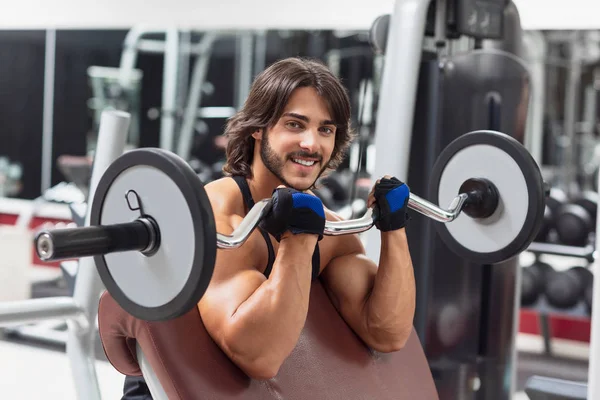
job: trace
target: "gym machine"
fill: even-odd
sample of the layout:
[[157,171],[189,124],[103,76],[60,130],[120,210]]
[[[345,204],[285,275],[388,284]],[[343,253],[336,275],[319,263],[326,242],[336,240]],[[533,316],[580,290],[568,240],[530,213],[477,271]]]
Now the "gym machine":
[[[79,266],[72,296],[32,299],[14,303],[8,302],[0,304],[0,326],[4,327],[21,326],[25,324],[59,320],[66,321],[68,328],[66,335],[66,351],[72,370],[77,395],[79,399],[100,400],[100,392],[95,367],[95,346],[97,339],[96,321],[99,297],[104,289],[95,269],[93,258],[79,258]],[[102,114],[90,184],[90,193],[88,199],[93,197],[97,183],[105,170],[124,151],[129,128],[130,115],[116,110]],[[89,209],[86,213],[85,225],[89,225]]]
[[[84,157],[60,156],[57,161],[58,167],[67,178],[69,182],[61,182],[54,186],[45,190],[41,196],[32,201],[32,210],[21,215],[18,223],[23,227],[30,226],[30,220],[44,204],[52,203],[61,204],[68,204],[70,212],[70,218],[73,222],[68,225],[83,226],[85,218],[86,199],[88,195],[90,177],[91,161]],[[6,327],[3,332],[7,338],[47,344],[61,348],[66,345],[68,324],[62,319],[50,320]],[[31,290],[31,296],[36,297],[56,296],[60,297],[74,294],[73,293],[78,267],[78,260],[68,260],[60,262],[60,268],[62,275],[53,279],[35,283]]]
[[[175,152],[185,159],[189,160],[198,119],[208,119],[213,118],[226,119],[233,115],[246,98],[254,73],[264,67],[266,51],[266,32],[230,31],[225,30],[201,32],[175,29],[157,30],[139,26],[130,30],[124,41],[120,64],[118,68],[96,66],[90,67],[88,74],[94,97],[89,103],[94,113],[97,126],[101,112],[106,109],[115,109],[127,112],[132,115],[128,144],[134,148],[139,146],[139,93],[143,72],[136,68],[138,56],[142,53],[164,55],[164,65],[161,107],[148,110],[148,119],[160,119],[159,147]],[[235,39],[235,85],[234,102],[233,106],[201,107],[203,96],[210,94],[213,89],[207,79],[207,75],[215,45],[220,39]]]
[[[4,328],[3,333],[6,338],[48,344],[63,349],[67,342],[68,322],[60,317],[56,319],[50,319],[39,322],[27,323],[20,325],[12,324]],[[45,286],[45,290],[32,287],[31,293],[34,298],[73,296],[78,266],[78,260],[65,260],[60,262],[59,266],[62,274],[58,277],[51,280],[37,283],[38,286]],[[68,204],[73,221],[64,227],[83,226],[85,217],[85,198],[83,202]],[[52,197],[53,187],[46,192],[44,196],[34,201],[34,212],[27,214],[28,218],[34,213],[36,205],[54,201]],[[57,193],[59,197],[56,201],[66,200],[64,195],[68,193],[59,183]],[[78,195],[82,194],[76,187],[71,187],[71,191]],[[23,225],[28,226],[30,221],[19,221]],[[97,331],[97,325],[93,328]],[[63,227],[57,224],[58,228]]]
[[[89,67],[88,74],[94,97],[90,103],[91,108],[94,112],[96,126],[103,110],[110,108],[128,112],[132,115],[129,142],[133,148],[139,146],[139,112],[138,108],[141,82],[144,73],[136,67],[139,53],[164,54],[164,67],[162,86],[162,104],[159,110],[154,110],[149,114],[160,116],[160,124],[159,147],[173,151],[180,112],[184,107],[188,81],[190,56],[197,56],[197,64],[203,65],[209,61],[211,48],[215,40],[215,34],[209,34],[199,43],[192,43],[191,32],[177,29],[155,30],[138,26],[129,30],[124,41],[119,68],[95,66]],[[205,78],[200,74],[199,79]]]
[[[392,14],[378,18],[372,28],[374,49],[386,52],[376,119],[374,176],[392,174],[411,184],[411,190],[427,194],[426,198],[436,202],[435,193],[426,185],[434,177],[433,164],[442,148],[465,132],[475,129],[497,129],[525,143],[525,130],[530,92],[530,77],[526,64],[520,57],[518,45],[521,36],[518,12],[515,5],[507,1],[491,1],[398,0]],[[417,285],[417,306],[414,324],[425,349],[441,399],[512,399],[515,383],[515,342],[519,305],[519,266],[516,258],[497,265],[475,264],[453,254],[440,239],[442,232],[421,216],[414,216],[407,230]],[[365,239],[368,257],[377,261],[380,244],[376,233],[368,232]]]
[[[443,1],[407,1],[397,1],[393,15],[381,17],[373,26],[372,32],[377,48],[385,50],[386,58],[377,119],[375,176],[394,171],[395,175],[412,183],[410,189],[424,191],[414,182],[427,182],[431,174],[431,166],[440,147],[452,139],[461,124],[478,123],[477,128],[500,123],[503,131],[514,135],[525,142],[522,124],[527,112],[529,72],[517,56],[500,51],[486,53],[477,42],[487,39],[498,39],[503,36],[501,30],[490,36],[464,29],[464,21],[478,21],[475,16],[486,15],[488,6],[502,22],[512,18],[518,22],[518,15],[513,4],[502,2],[457,2],[455,8]],[[415,325],[425,349],[441,398],[463,399],[470,398],[493,399],[512,399],[515,383],[515,339],[520,295],[520,268],[516,259],[497,266],[471,264],[453,256],[439,239],[439,233],[416,215],[412,224],[407,227],[417,282],[417,305]],[[600,318],[592,318],[592,339],[588,388],[585,384],[538,377],[530,379],[526,391],[531,399],[594,399],[598,397],[597,372],[600,353]],[[463,44],[447,40],[462,35],[474,37],[476,50],[467,44],[471,54],[452,54],[452,50]],[[375,259],[378,254],[378,238],[370,232],[366,236],[368,256]],[[482,64],[488,59],[485,70],[469,69],[467,59],[477,57]],[[464,76],[474,80],[480,79],[494,88],[493,95],[488,96],[491,87],[482,85],[475,91]],[[591,309],[597,309],[600,290],[594,284]],[[525,93],[518,101],[511,97],[511,87]],[[436,39],[428,51],[423,51],[423,42],[427,46],[427,35]],[[491,73],[497,80],[496,86],[481,78]],[[591,258],[592,254],[588,252],[581,257]],[[398,154],[398,149],[404,152],[404,156]]]
[[[88,79],[92,95],[87,104],[93,115],[93,131],[97,132],[101,113],[105,110],[120,110],[131,114],[130,130],[127,141],[127,149],[139,147],[140,118],[160,119],[160,146],[174,151],[189,161],[195,134],[206,134],[199,121],[207,119],[225,119],[233,115],[249,88],[253,71],[264,65],[266,40],[264,31],[253,32],[243,31],[192,32],[187,30],[169,29],[150,29],[140,26],[130,30],[125,38],[119,67],[93,66],[88,68]],[[235,102],[234,106],[214,107],[201,107],[203,96],[209,95],[214,88],[206,79],[215,45],[220,39],[235,39]],[[162,85],[162,106],[148,110],[147,115],[143,117],[140,110],[143,71],[136,67],[138,58],[141,53],[164,55],[164,67]],[[58,167],[72,185],[61,183],[52,188],[44,187],[43,196],[49,196],[51,191],[68,204],[71,186],[76,186],[87,196],[92,161],[86,157],[62,156],[58,158]],[[92,154],[96,146],[96,133],[88,138],[88,154]],[[210,177],[210,167],[200,164],[195,168],[204,177]]]
[[[91,88],[92,96],[87,102],[88,108],[93,112],[93,123],[92,132],[97,132],[101,114],[104,109],[112,109],[125,111],[131,114],[131,126],[128,141],[132,147],[139,145],[140,125],[140,117],[141,95],[143,72],[139,69],[134,69],[122,74],[119,68],[100,66],[90,66],[87,70],[88,80]],[[96,146],[96,137],[88,137],[87,144],[86,154],[92,154]]]

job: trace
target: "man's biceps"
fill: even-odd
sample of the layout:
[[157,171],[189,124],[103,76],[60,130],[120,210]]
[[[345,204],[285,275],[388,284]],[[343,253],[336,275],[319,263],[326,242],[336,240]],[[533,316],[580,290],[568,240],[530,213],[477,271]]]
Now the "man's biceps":
[[340,301],[344,301],[353,300],[354,297],[362,297],[370,288],[377,272],[377,267],[374,262],[364,255],[359,253],[342,256],[332,262],[326,269],[324,275],[327,285],[333,290]]
[[231,284],[240,279],[238,275],[253,275],[258,272],[254,265],[255,263],[252,256],[249,252],[238,249],[232,250],[218,250],[214,268],[210,283],[211,286],[216,283],[223,284]]
[[327,268],[332,275],[344,277],[348,276],[350,274],[362,273],[371,274],[375,272],[377,267],[375,263],[363,253],[357,251],[337,257],[332,260]]
[[251,252],[238,248],[239,249],[227,250],[218,250],[217,253],[211,281],[216,281],[220,282],[232,279],[237,275],[241,273],[252,272],[258,272],[255,267],[255,262]]
[[254,274],[248,273],[252,271],[241,271],[241,272],[222,282],[215,282],[211,284],[200,301],[201,311],[205,310],[213,314],[223,314],[231,315],[239,305],[249,298],[256,289],[260,286],[261,282],[259,278]]

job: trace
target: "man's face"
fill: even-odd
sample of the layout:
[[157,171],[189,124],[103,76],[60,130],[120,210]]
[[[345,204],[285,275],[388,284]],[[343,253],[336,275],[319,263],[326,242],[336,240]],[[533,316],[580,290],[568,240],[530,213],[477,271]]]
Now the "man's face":
[[276,176],[284,185],[299,190],[306,190],[310,188],[327,167],[335,145],[336,126],[332,120],[325,102],[312,87],[297,88],[292,94],[280,118],[273,127],[263,132],[260,144],[260,153],[262,161],[268,170]]

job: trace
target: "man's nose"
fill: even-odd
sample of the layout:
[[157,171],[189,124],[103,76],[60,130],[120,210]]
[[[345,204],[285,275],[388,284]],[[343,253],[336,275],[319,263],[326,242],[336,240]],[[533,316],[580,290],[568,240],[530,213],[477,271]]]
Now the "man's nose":
[[310,152],[314,152],[316,150],[317,142],[317,134],[319,134],[312,129],[307,129],[303,134],[303,136],[301,141],[300,146]]

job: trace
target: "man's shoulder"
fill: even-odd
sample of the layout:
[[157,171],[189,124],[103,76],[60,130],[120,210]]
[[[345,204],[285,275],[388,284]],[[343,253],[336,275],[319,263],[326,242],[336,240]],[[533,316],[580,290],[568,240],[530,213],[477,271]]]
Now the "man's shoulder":
[[206,184],[205,188],[212,207],[215,218],[221,220],[227,220],[243,215],[243,199],[239,188],[233,179],[229,177],[224,177]]
[[[230,177],[225,177],[206,184],[205,187],[209,200],[213,209],[217,232],[227,235],[231,234],[240,224],[245,216],[246,211],[243,197],[240,189],[235,180]],[[260,266],[266,265],[266,248],[261,234],[257,232],[252,232],[243,245],[235,249],[228,250],[217,259],[221,260],[215,264],[215,271],[239,271],[249,269],[256,269]]]

